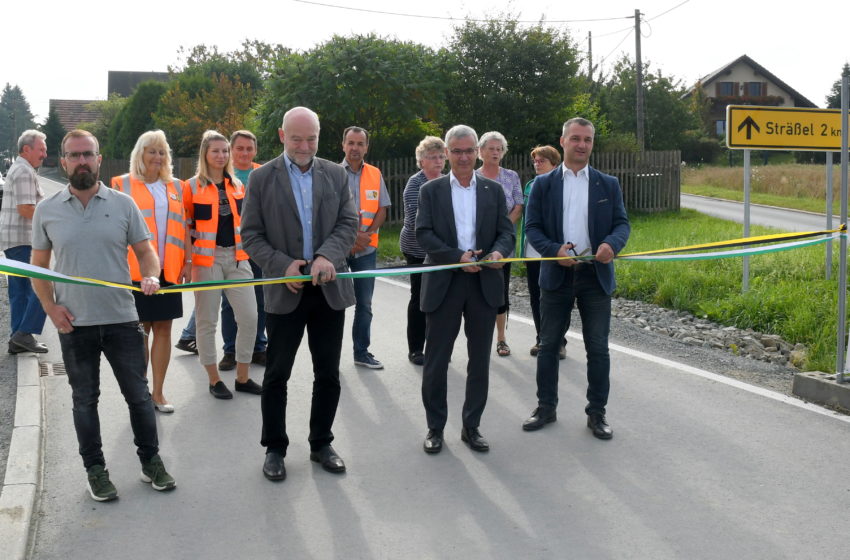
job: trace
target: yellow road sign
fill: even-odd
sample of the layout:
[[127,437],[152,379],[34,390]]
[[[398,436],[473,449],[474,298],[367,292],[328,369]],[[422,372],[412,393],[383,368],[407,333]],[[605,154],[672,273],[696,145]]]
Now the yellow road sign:
[[841,151],[841,117],[839,109],[817,109],[738,105],[727,105],[726,136],[727,146],[732,149],[763,149],[813,151]]

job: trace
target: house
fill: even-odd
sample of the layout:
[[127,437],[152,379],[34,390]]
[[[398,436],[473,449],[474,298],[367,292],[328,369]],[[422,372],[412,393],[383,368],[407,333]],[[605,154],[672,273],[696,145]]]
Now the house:
[[100,111],[94,108],[91,104],[97,100],[73,100],[49,99],[49,111],[55,110],[59,120],[65,130],[70,131],[76,128],[82,123],[94,123],[100,115]]
[[711,124],[710,132],[723,137],[726,133],[726,105],[751,105],[785,107],[802,107],[813,108],[817,106],[772,73],[745,54],[700,79],[695,86],[682,97],[686,98],[692,96],[699,87],[708,102],[709,119]]

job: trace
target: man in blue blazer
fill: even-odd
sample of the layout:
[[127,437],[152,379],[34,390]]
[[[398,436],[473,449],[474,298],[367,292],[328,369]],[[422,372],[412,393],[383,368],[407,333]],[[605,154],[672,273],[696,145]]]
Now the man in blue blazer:
[[[582,118],[573,118],[564,123],[560,144],[564,150],[563,164],[547,174],[538,176],[532,186],[526,214],[526,237],[542,257],[564,257],[564,261],[543,261],[540,272],[541,304],[540,348],[537,359],[537,407],[523,425],[525,431],[537,430],[556,420],[558,397],[558,351],[560,342],[569,326],[573,305],[577,304],[582,321],[582,330],[587,357],[587,425],[598,439],[610,439],[613,433],[605,418],[609,389],[610,362],[608,344],[611,309],[611,296],[616,286],[612,259],[626,244],[631,231],[618,179],[589,167],[595,130],[591,122]],[[580,260],[567,257],[593,255],[593,260]]]
[[[487,452],[490,444],[481,436],[478,428],[488,395],[490,354],[497,309],[504,303],[502,264],[494,263],[424,273],[421,286],[420,307],[426,315],[426,347],[422,384],[422,397],[429,429],[422,447],[426,453],[439,453],[443,445],[443,430],[447,420],[447,368],[462,319],[467,340],[468,357],[466,391],[462,414],[461,439],[474,451]],[[420,189],[416,225],[417,242],[426,253],[425,264],[452,264],[487,260],[496,261],[511,253],[515,243],[515,230],[507,215],[504,191],[499,183],[475,174],[478,137],[473,128],[458,124],[446,133],[447,155],[451,169],[448,175],[427,182]]]

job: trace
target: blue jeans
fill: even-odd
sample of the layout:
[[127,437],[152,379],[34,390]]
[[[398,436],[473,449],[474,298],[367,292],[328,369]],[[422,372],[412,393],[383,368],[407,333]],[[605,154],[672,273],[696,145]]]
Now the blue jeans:
[[[226,296],[222,292],[221,315],[221,321],[222,335],[224,342],[223,351],[226,353],[235,354],[236,341],[236,337],[238,330],[233,310]],[[257,331],[254,349],[254,353],[266,351],[267,341],[265,329],[265,319],[263,286],[254,286],[257,305]],[[255,278],[262,278],[262,269],[251,260],[248,260]]]
[[147,385],[145,351],[142,331],[138,322],[76,327],[69,333],[59,335],[63,358],[72,392],[73,408],[73,418],[79,446],[79,451],[86,469],[96,464],[105,464],[102,448],[100,425],[97,406],[100,394],[100,373],[101,353],[106,356],[129,409],[131,426],[140,462],[147,462],[158,453],[158,440],[154,409]]
[[541,315],[540,348],[537,358],[537,397],[540,406],[556,407],[558,402],[558,372],[559,362],[558,353],[561,340],[569,327],[573,306],[577,303],[582,323],[582,330],[587,359],[587,376],[588,384],[586,413],[605,413],[610,385],[609,381],[610,363],[608,344],[611,310],[611,296],[605,293],[599,284],[593,266],[585,266],[576,270],[568,270],[564,283],[555,291],[541,290]]
[[[366,355],[370,344],[370,337],[372,314],[371,304],[375,282],[375,278],[357,278],[353,280],[356,302],[354,318],[352,326],[352,335],[355,359]],[[377,251],[360,257],[349,256],[347,260],[351,272],[370,270],[375,270],[377,261]]]
[[195,317],[194,307],[187,326],[181,331],[180,340],[193,340],[196,338]]
[[[25,277],[7,276],[11,316],[11,334],[18,332],[33,334],[41,334],[46,320],[46,315],[38,299],[33,290],[30,279]],[[32,250],[31,245],[22,245],[5,249],[4,254],[9,259],[29,264]]]

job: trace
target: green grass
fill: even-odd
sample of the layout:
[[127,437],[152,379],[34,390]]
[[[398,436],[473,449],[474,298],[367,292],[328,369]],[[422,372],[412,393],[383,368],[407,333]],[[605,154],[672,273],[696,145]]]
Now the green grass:
[[[805,369],[834,372],[837,325],[837,292],[838,246],[836,242],[833,252],[833,272],[831,281],[825,280],[824,260],[825,245],[750,257],[750,290],[742,294],[742,258],[735,258],[699,261],[661,262],[617,261],[618,296],[657,304],[667,308],[683,310],[718,323],[778,335],[789,342],[806,344],[809,352]],[[742,225],[702,215],[692,210],[684,209],[679,212],[631,215],[632,231],[625,253],[734,239],[742,237]],[[399,225],[382,228],[379,255],[382,260],[400,257],[398,246]],[[769,228],[755,226],[751,228],[752,236],[778,232]],[[524,266],[513,266],[516,275],[524,275]]]
[[[752,203],[820,213],[825,213],[826,209],[825,201],[821,199],[801,196],[787,196],[764,193],[751,192],[750,199]],[[706,185],[682,185],[682,192],[684,193],[743,202],[743,192],[738,189],[732,189]],[[833,213],[837,213],[839,209],[838,204],[833,204]]]

